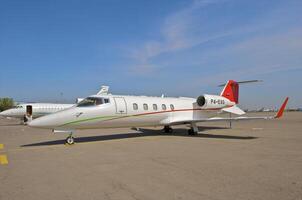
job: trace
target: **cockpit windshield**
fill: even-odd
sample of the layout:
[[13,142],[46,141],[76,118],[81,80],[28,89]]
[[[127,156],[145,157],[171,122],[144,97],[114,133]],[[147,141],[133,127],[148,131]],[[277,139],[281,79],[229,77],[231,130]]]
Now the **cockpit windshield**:
[[13,108],[24,108],[20,105],[15,105],[17,106],[13,106]]
[[105,98],[97,97],[90,97],[86,98],[78,103],[77,106],[78,107],[82,107],[95,106],[107,103],[109,103],[109,99]]

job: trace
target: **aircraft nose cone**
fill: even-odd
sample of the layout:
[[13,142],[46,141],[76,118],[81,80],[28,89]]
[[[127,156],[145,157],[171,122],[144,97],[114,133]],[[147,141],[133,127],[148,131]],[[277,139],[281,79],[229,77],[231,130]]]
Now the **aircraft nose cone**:
[[55,125],[52,119],[46,116],[44,117],[38,118],[33,120],[28,123],[28,126],[38,128],[51,128],[55,126]]
[[35,119],[29,122],[28,123],[27,125],[31,127],[38,127],[36,128],[44,127],[46,124],[44,120],[39,119]]
[[0,111],[0,116],[6,117],[7,115],[8,117],[8,112],[6,111],[2,111],[1,113]]
[[33,120],[27,123],[27,125],[31,127],[38,127],[39,123],[36,122],[36,120]]
[[62,128],[63,125],[70,120],[70,118],[74,116],[73,111],[74,110],[66,110],[60,112],[51,114],[37,118],[28,123],[28,126],[32,127],[49,129],[53,129]]

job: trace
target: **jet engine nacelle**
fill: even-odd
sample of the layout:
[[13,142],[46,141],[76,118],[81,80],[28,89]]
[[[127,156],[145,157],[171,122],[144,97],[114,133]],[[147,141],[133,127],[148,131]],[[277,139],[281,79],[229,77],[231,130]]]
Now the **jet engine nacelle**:
[[235,105],[235,103],[230,101],[230,100],[224,97],[216,95],[209,95],[205,94],[198,97],[196,103],[197,101],[197,105],[203,108],[208,109],[218,109],[228,107]]

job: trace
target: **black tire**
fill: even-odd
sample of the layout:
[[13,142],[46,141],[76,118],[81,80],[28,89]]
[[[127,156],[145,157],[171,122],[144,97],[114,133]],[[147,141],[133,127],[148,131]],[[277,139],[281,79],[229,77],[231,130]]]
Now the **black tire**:
[[66,144],[70,145],[74,144],[74,138],[72,136],[68,136],[70,137],[66,138]]
[[166,133],[172,133],[173,131],[173,129],[171,127],[167,126],[165,126],[163,130],[165,134]]
[[189,130],[188,128],[188,135],[192,135],[190,136],[194,135],[197,135],[196,131],[195,133],[193,129],[194,128],[190,128]]

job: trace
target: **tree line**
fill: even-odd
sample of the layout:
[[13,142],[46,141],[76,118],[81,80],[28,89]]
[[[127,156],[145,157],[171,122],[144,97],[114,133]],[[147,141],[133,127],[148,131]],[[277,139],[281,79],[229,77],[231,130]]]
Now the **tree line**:
[[0,98],[0,112],[4,110],[6,110],[12,108],[14,106],[14,102],[12,98]]

